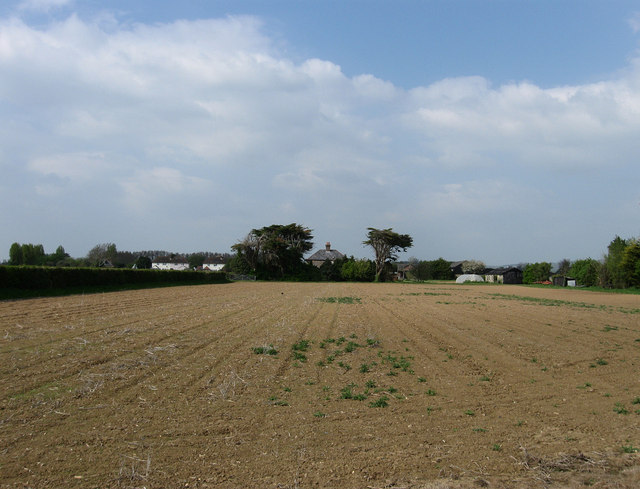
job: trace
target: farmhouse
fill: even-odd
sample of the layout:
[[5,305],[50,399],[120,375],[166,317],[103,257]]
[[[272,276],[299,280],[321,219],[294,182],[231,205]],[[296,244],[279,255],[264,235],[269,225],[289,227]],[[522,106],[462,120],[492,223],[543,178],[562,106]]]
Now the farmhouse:
[[317,251],[312,255],[304,260],[317,267],[319,267],[328,260],[333,263],[337,260],[344,258],[345,256],[344,254],[336,250],[331,249],[331,242],[326,242],[325,249]]
[[158,257],[152,261],[152,269],[161,270],[189,270],[189,264],[187,260],[183,257],[179,256],[162,256]]
[[493,283],[514,284],[522,284],[523,278],[523,272],[519,269],[515,267],[506,267],[504,268],[499,268],[491,270],[484,274],[484,278],[485,282]]
[[202,270],[207,271],[221,271],[224,267],[225,264],[223,259],[218,256],[213,257],[209,257],[202,265]]

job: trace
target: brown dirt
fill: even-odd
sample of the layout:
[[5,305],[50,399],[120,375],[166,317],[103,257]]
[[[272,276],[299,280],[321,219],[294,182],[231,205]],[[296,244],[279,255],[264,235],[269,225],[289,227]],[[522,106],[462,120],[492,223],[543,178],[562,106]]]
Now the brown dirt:
[[[605,488],[640,488],[640,460],[633,450],[640,445],[640,296],[512,286],[436,284],[346,284],[238,283],[5,302],[0,303],[0,487],[163,488],[167,487],[362,488],[590,487]],[[256,354],[253,348],[273,345],[278,355]],[[331,297],[359,298],[352,304],[318,300]],[[306,352],[291,349],[302,340],[310,341]],[[353,399],[342,398],[350,385]],[[386,398],[387,407],[371,407]]]

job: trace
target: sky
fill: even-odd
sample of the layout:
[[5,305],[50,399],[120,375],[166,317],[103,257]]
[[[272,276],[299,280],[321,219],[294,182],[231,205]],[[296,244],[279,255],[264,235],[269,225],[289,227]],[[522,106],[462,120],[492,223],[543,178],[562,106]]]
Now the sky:
[[482,260],[488,265],[602,257],[613,237],[640,237],[640,6],[636,0],[269,0],[106,1],[102,0],[5,0],[0,7],[0,261],[7,258],[12,242],[42,244],[50,254],[61,244],[71,256],[82,257],[97,243],[116,243],[118,250],[227,251],[253,228],[294,222],[312,229],[316,250],[329,241],[334,249],[362,258],[374,256],[362,243],[370,226],[412,235],[415,245],[400,258]]

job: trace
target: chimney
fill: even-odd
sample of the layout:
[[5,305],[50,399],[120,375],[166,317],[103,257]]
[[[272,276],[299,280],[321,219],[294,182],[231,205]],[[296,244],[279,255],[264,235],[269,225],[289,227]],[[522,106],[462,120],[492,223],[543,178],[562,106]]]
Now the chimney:
[[326,251],[330,251],[331,249],[331,243],[329,242],[327,242],[325,246],[326,246]]

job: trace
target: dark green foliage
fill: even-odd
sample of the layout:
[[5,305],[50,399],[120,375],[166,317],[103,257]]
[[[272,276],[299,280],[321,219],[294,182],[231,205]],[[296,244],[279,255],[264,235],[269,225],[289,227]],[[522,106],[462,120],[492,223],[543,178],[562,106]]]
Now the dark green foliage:
[[20,244],[15,242],[10,246],[9,259],[9,265],[17,266],[23,264],[23,257],[22,248]]
[[420,261],[415,264],[414,269],[412,273],[415,278],[419,280],[452,280],[454,277],[450,267],[450,262],[440,257],[439,259],[430,261]]
[[317,268],[303,262],[303,254],[313,247],[311,230],[295,223],[287,225],[274,225],[252,230],[243,241],[232,246],[237,255],[236,259],[232,261],[231,265],[234,272],[244,273],[248,270],[260,279],[270,280],[277,279],[311,280],[320,278]]
[[348,259],[342,260],[341,269],[341,278],[346,281],[367,282],[374,281],[376,272],[375,264],[373,261],[366,259],[356,259],[352,256]]
[[152,267],[152,261],[149,257],[145,256],[139,256],[136,261],[135,265],[137,269],[151,269]]
[[634,241],[628,245],[625,250],[621,262],[621,268],[627,285],[631,287],[640,287],[640,241]]
[[345,279],[343,279],[341,271],[343,263],[346,261],[346,258],[336,260],[332,263],[330,260],[326,260],[319,268],[320,273],[322,281],[341,281]]
[[629,244],[629,241],[616,236],[610,243],[608,246],[608,252],[605,258],[605,265],[604,270],[606,274],[603,281],[603,285],[615,288],[624,288],[627,286],[625,273],[622,267],[622,263],[626,248]]
[[63,247],[59,246],[53,254],[46,255],[42,244],[21,244],[16,242],[11,245],[9,253],[10,257],[8,264],[16,266],[21,265],[48,266],[64,266],[64,261],[69,259],[69,255],[65,251]]
[[599,284],[599,273],[602,265],[597,261],[590,258],[575,261],[570,268],[569,275],[575,279],[579,285],[590,286],[594,286]]
[[203,254],[199,253],[195,253],[190,255],[189,254],[188,260],[189,266],[191,269],[195,269],[202,266],[206,257]]
[[[226,273],[216,272],[204,274],[199,272],[122,269],[88,268],[40,267],[20,266],[22,267],[0,266],[0,289],[15,290],[45,291],[53,289],[62,291],[69,288],[125,286],[139,284],[222,283],[227,282]],[[15,296],[21,296],[18,292]]]
[[545,262],[540,262],[538,263],[528,264],[525,268],[523,272],[523,283],[528,284],[549,280],[551,273],[551,263]]

